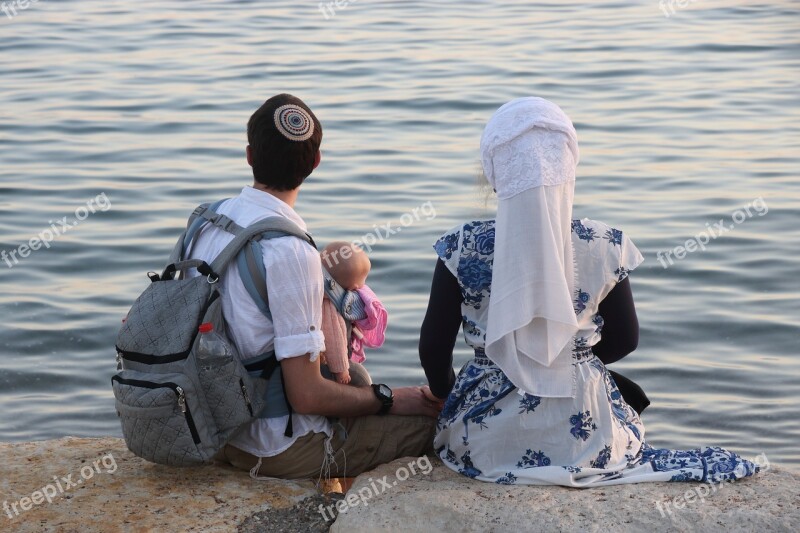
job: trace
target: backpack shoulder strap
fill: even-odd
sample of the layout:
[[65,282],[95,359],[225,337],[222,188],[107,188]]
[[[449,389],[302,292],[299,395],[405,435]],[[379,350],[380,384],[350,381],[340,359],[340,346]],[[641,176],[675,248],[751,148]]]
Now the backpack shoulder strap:
[[246,289],[259,309],[265,316],[270,317],[268,294],[266,286],[265,268],[260,241],[287,236],[294,236],[308,243],[316,249],[316,244],[310,234],[286,218],[276,216],[263,219],[246,228],[240,226],[227,216],[219,214],[215,211],[226,199],[212,204],[208,203],[198,206],[189,218],[186,231],[182,233],[175,246],[168,262],[170,266],[190,256],[192,246],[201,229],[208,223],[234,235],[234,239],[223,249],[211,265],[212,272],[219,275],[235,257],[241,278]]
[[182,257],[187,258],[191,251],[191,247],[194,243],[196,237],[202,228],[209,222],[223,229],[226,229],[223,224],[219,224],[223,218],[230,222],[234,222],[224,215],[219,215],[216,210],[228,199],[224,199],[211,204],[203,204],[194,210],[189,219],[184,237]]
[[262,249],[259,241],[289,236],[301,239],[316,249],[316,245],[311,235],[284,217],[269,217],[247,227],[232,231],[236,235],[233,240],[217,257],[210,267],[215,272],[221,272],[229,262],[236,258],[240,276],[246,289],[261,312],[266,316],[271,318]]
[[201,228],[209,221],[207,217],[211,214],[216,215],[216,209],[228,199],[224,199],[212,204],[208,202],[197,207],[189,218],[187,224],[186,229],[180,236],[168,260],[168,264],[174,264],[188,257],[190,252],[190,248]]
[[233,258],[241,251],[245,244],[251,241],[255,242],[288,236],[293,236],[301,239],[316,249],[316,245],[310,234],[302,230],[295,224],[283,217],[268,217],[245,228],[235,226],[226,230],[235,235],[234,239],[224,248],[212,263],[212,269],[216,272],[222,271]]

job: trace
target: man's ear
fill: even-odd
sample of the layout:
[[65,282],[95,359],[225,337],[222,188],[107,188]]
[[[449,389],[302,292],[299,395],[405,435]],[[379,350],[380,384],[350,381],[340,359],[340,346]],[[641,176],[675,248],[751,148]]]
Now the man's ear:
[[252,151],[251,146],[248,145],[246,148],[246,158],[249,166],[253,167],[253,162]]
[[314,166],[313,168],[315,169],[320,165],[321,161],[321,150],[318,150],[316,154],[316,156]]

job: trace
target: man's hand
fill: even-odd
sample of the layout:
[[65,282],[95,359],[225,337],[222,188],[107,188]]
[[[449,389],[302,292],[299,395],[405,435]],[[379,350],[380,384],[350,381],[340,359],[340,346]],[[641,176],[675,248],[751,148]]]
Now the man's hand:
[[424,390],[428,387],[400,387],[393,390],[394,402],[389,414],[398,415],[422,415],[437,418],[444,403],[439,400],[434,401],[428,398]]
[[425,385],[427,386],[422,387],[422,391],[427,399],[437,404],[439,411],[444,407],[445,399],[439,398],[433,394],[429,386]]
[[[312,363],[307,355],[281,360],[282,373],[289,403],[297,414],[313,414],[345,418],[378,414],[381,404],[371,387],[360,388],[340,384],[322,377],[319,366],[319,358]],[[421,415],[437,418],[443,404],[442,400],[430,400],[426,394],[427,387],[400,387],[393,390],[394,402],[389,414],[402,415]]]

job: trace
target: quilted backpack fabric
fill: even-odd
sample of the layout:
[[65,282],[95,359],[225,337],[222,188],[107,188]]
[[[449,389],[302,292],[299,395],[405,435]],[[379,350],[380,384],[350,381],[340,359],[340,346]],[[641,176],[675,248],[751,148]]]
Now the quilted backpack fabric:
[[[148,274],[152,282],[135,301],[117,337],[117,373],[111,378],[116,407],[127,446],[136,455],[154,463],[176,466],[188,466],[209,463],[241,427],[257,418],[284,416],[292,412],[286,401],[279,366],[273,352],[265,354],[238,354],[226,335],[227,327],[222,313],[221,278],[232,259],[255,266],[251,275],[265,276],[257,264],[261,248],[258,240],[288,236],[300,238],[314,245],[310,236],[283,218],[270,217],[243,229],[205,204],[196,209],[173,251],[168,265],[161,274]],[[184,260],[193,238],[204,223],[211,223],[233,234],[234,238],[210,265],[200,260]],[[229,349],[227,353],[198,355],[200,339],[199,325],[210,323]],[[262,305],[267,312],[266,285],[262,279],[262,287],[252,281],[254,299],[264,297]],[[194,269],[199,274],[193,277],[185,275]]]

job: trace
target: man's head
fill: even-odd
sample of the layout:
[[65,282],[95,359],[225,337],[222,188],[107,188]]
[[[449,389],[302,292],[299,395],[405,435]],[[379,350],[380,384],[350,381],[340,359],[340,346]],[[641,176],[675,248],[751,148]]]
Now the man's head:
[[280,94],[269,99],[253,114],[248,123],[248,161],[253,168],[254,177],[256,182],[276,191],[290,191],[300,186],[316,167],[321,159],[319,150],[322,138],[322,127],[317,118],[303,101],[289,94]]

